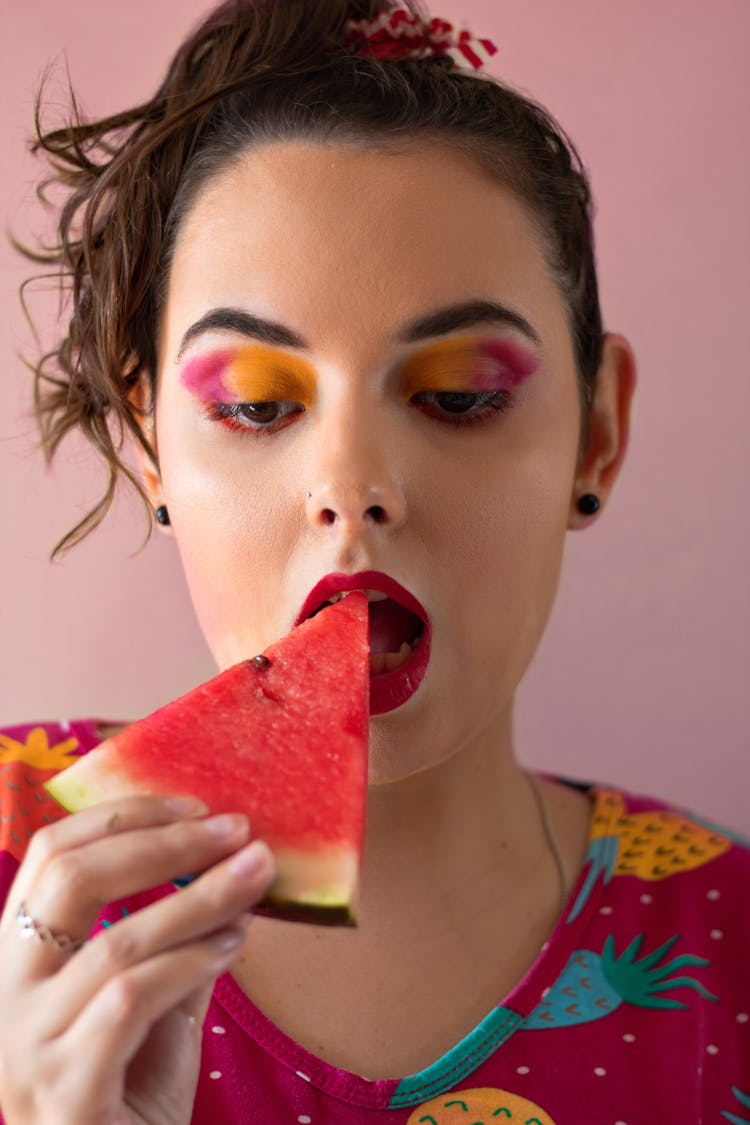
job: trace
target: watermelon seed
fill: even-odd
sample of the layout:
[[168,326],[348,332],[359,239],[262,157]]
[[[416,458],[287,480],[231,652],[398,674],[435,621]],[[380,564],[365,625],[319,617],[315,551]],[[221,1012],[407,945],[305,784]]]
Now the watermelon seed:
[[270,667],[271,662],[267,657],[261,654],[251,659],[250,664],[256,669],[261,670]]

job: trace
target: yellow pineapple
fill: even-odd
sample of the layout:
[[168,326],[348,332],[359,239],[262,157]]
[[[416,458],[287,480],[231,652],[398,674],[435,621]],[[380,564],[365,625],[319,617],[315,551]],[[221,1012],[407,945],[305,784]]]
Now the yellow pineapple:
[[407,1125],[465,1125],[469,1122],[473,1125],[498,1125],[502,1122],[515,1122],[519,1125],[555,1125],[553,1119],[540,1107],[524,1097],[496,1088],[476,1088],[445,1093],[417,1107],[407,1121]]
[[590,865],[585,882],[567,922],[572,922],[582,909],[598,877],[602,875],[606,884],[613,875],[631,875],[643,880],[655,881],[702,866],[717,858],[731,847],[732,840],[713,826],[679,812],[667,810],[649,810],[628,814],[621,794],[611,790],[599,790],[586,860]]
[[645,880],[659,880],[681,871],[686,871],[704,865],[725,852],[731,845],[730,839],[677,812],[665,810],[650,810],[628,815],[622,797],[617,792],[605,791],[601,817],[595,817],[592,839],[615,835],[620,839],[613,875],[633,875]]

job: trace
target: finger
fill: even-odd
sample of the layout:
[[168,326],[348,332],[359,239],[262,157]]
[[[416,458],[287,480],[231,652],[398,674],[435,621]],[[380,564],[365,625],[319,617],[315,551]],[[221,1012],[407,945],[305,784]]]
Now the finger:
[[201,986],[183,1000],[179,1006],[189,1023],[195,1026],[200,1035],[210,1004],[213,995],[214,983],[212,979],[208,984]]
[[111,979],[148,960],[193,941],[200,941],[216,930],[239,922],[246,927],[245,913],[265,895],[275,875],[272,853],[263,841],[254,841],[235,855],[218,864],[185,888],[142,909],[99,934],[78,953],[55,975],[45,982],[39,996],[38,1034],[46,1040],[62,1034]]
[[[242,845],[250,834],[247,818],[239,814],[193,821],[182,820],[152,828],[144,828],[118,834],[117,838],[97,839],[85,845],[55,854],[39,872],[24,901],[28,913],[56,934],[64,933],[78,940],[88,935],[106,902],[158,886],[185,873],[202,871]],[[0,941],[0,947],[7,956],[13,942],[12,954],[20,980],[37,980],[57,970],[70,958],[51,943],[45,945],[34,939],[22,942],[20,950],[17,931],[5,934]]]
[[123,1072],[154,1024],[200,989],[213,983],[219,975],[227,970],[236,957],[244,938],[244,932],[238,928],[232,931],[224,930],[207,938],[158,955],[114,976],[95,996],[64,1036],[64,1049],[69,1058],[86,1058],[86,1069],[102,1084],[121,1083]]
[[0,920],[0,932],[14,917],[19,902],[28,896],[29,891],[40,871],[51,857],[101,838],[115,835],[135,829],[167,824],[184,817],[201,817],[208,812],[207,805],[195,798],[171,797],[140,795],[106,801],[73,814],[40,829],[33,836],[26,855],[14,881],[12,891]]

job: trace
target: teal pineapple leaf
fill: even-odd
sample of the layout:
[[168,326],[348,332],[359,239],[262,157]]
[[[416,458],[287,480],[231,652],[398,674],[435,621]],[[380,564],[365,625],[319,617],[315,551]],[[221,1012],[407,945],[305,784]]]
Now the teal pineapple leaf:
[[607,938],[602,953],[602,971],[610,987],[625,1001],[640,1007],[659,1009],[686,1009],[688,1004],[656,994],[679,987],[691,987],[707,999],[718,1003],[718,998],[708,991],[701,983],[689,976],[674,977],[669,974],[687,966],[707,966],[711,964],[707,959],[688,954],[680,956],[660,966],[657,965],[680,939],[680,935],[676,935],[650,954],[638,960],[637,956],[643,943],[643,934],[634,939],[621,955],[617,957],[612,934]]
[[590,841],[584,862],[589,864],[585,879],[578,896],[567,919],[567,924],[572,923],[578,916],[588,900],[595,884],[601,875],[605,885],[610,881],[616,864],[620,841],[618,835],[608,835],[595,838]]
[[[733,1113],[726,1111],[722,1111],[722,1117],[735,1125],[750,1125],[750,1117],[740,1117]],[[736,1087],[732,1087],[732,1093],[743,1108],[750,1110],[750,1095],[742,1092]]]

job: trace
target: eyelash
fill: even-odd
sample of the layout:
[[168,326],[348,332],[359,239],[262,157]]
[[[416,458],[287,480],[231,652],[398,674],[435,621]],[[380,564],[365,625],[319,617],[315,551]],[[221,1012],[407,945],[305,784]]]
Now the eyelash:
[[[431,405],[427,400],[449,399],[454,401],[458,399],[473,399],[473,407],[479,409],[474,413],[447,412],[437,415],[422,410],[436,420],[458,429],[482,423],[494,415],[507,412],[514,404],[512,392],[502,389],[480,392],[422,392],[412,397],[411,402],[420,407]],[[257,427],[238,420],[244,417],[248,423],[252,421],[244,412],[253,407],[290,405],[294,406],[299,404],[268,402],[227,404],[219,402],[205,403],[208,418],[234,431],[258,438],[270,435],[286,427],[286,420],[304,410],[291,411]]]

